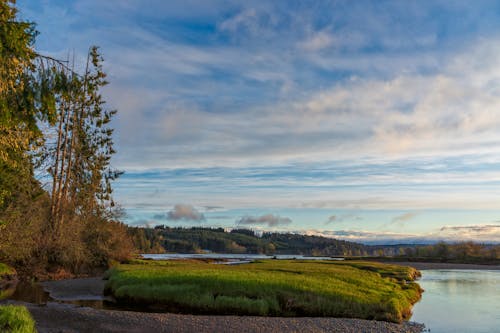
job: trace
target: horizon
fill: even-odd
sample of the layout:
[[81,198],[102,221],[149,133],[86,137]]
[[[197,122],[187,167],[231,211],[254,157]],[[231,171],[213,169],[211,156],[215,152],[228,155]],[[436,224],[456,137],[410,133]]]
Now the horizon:
[[134,226],[151,226],[168,223],[172,226],[247,227],[255,230],[309,233],[368,244],[372,242],[405,242],[410,240],[500,242],[500,38],[500,3],[493,1],[422,2],[368,1],[315,2],[285,1],[226,2],[222,1],[150,2],[148,6],[132,1],[20,1],[16,1],[22,18],[37,22],[38,35],[35,48],[42,53],[65,59],[71,50],[81,62],[91,44],[101,46],[110,83],[103,92],[108,105],[119,110],[114,125],[117,152],[112,165],[126,173],[115,183],[115,199],[126,211],[125,223]]

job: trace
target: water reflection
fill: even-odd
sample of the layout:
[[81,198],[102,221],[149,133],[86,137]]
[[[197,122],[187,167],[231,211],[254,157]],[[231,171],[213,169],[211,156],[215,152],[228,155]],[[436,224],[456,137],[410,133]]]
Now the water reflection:
[[13,300],[16,300],[30,303],[39,304],[45,304],[51,300],[48,292],[44,291],[43,287],[37,283],[21,282],[14,287],[9,298]]
[[142,257],[146,259],[160,260],[183,259],[216,259],[227,260],[252,260],[267,259],[290,260],[294,259],[301,260],[345,260],[341,257],[327,257],[296,255],[278,255],[244,254],[236,254],[214,253],[190,254],[166,253],[168,254],[142,254]]
[[500,272],[483,270],[424,270],[419,284],[425,291],[421,301],[414,306],[412,321],[424,323],[432,332],[477,332],[482,333],[499,332],[500,322]]

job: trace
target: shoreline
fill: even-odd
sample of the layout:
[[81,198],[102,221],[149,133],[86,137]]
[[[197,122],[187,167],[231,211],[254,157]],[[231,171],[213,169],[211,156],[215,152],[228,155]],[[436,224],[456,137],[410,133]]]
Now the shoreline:
[[399,262],[393,261],[395,262],[389,261],[377,261],[377,262],[394,265],[407,266],[415,268],[418,270],[432,270],[436,269],[467,270],[491,270],[500,271],[500,265],[493,265],[473,264],[451,263],[446,263],[424,262],[415,262],[403,261]]
[[244,316],[191,315],[167,313],[155,313],[109,310],[102,310],[86,307],[79,307],[74,305],[50,302],[45,305],[36,305],[31,303],[15,302],[8,303],[26,306],[35,320],[38,333],[74,332],[87,333],[99,332],[103,333],[132,332],[136,333],[145,332],[176,332],[185,333],[196,332],[200,333],[221,332],[336,332],[354,333],[361,332],[418,333],[423,331],[424,325],[411,322],[401,324],[379,321],[347,318],[313,317],[266,317]]
[[[39,333],[72,332],[179,332],[254,332],[258,331],[291,332],[309,331],[320,332],[391,332],[395,333],[404,332],[415,333],[424,331],[424,325],[410,321],[398,324],[388,322],[348,318],[316,317],[266,317],[244,316],[210,315],[197,315],[166,313],[159,313],[93,308],[60,302],[84,300],[105,300],[103,293],[105,281],[99,277],[40,282],[43,288],[54,300],[41,305],[11,300],[0,302],[26,306],[34,317]],[[383,263],[413,267],[419,270],[440,269],[471,269],[500,271],[500,266],[469,264],[413,262],[385,262]]]
[[65,303],[85,299],[104,300],[103,292],[105,281],[98,277],[52,281],[48,281],[40,283],[44,290],[50,293],[50,297],[55,300],[40,305],[21,301],[3,301],[13,304],[23,305],[27,307],[35,320],[37,328],[39,333],[74,332],[137,332],[250,332],[299,332],[303,331],[326,332],[364,332],[417,333],[423,331],[424,325],[410,321],[399,324],[390,322],[349,318],[317,317],[273,317],[218,315],[199,315],[168,313],[159,313],[109,309],[101,309]]

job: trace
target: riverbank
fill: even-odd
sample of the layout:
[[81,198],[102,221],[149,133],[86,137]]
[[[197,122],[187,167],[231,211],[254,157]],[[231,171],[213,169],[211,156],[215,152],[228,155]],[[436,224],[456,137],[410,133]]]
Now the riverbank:
[[[44,305],[40,305],[16,301],[7,301],[11,303],[26,306],[35,320],[39,333],[72,332],[203,332],[256,332],[260,331],[291,332],[311,331],[318,332],[405,332],[414,333],[423,331],[423,325],[407,322],[400,324],[380,321],[346,318],[316,317],[267,317],[245,316],[215,315],[199,315],[164,313],[154,313],[103,309],[84,307],[50,301]],[[53,281],[48,281],[40,283],[53,299],[65,302],[87,300],[104,300],[103,292],[105,281],[100,277]]]
[[18,303],[26,306],[35,320],[38,333],[51,333],[68,332],[91,333],[97,332],[106,333],[128,332],[137,333],[156,332],[160,333],[169,332],[189,333],[194,332],[202,333],[223,332],[338,332],[354,333],[360,332],[415,333],[423,332],[423,325],[407,322],[400,324],[378,321],[341,318],[309,318],[305,317],[295,318],[273,317],[188,315],[165,313],[151,313],[109,310],[101,310],[85,307],[50,302],[43,306],[26,303]]
[[387,262],[379,261],[383,263],[388,263],[396,265],[416,268],[418,270],[427,270],[444,269],[448,269],[452,270],[457,269],[463,270],[462,269],[468,270],[466,269],[475,270],[500,270],[500,265],[493,265],[473,264],[451,263],[445,263],[423,262]]

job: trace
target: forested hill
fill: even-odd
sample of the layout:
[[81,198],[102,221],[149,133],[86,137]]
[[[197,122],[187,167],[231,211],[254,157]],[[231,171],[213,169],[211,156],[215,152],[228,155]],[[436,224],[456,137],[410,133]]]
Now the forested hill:
[[130,228],[129,231],[137,248],[144,253],[174,252],[181,253],[199,253],[207,250],[213,252],[228,253],[289,254],[313,255],[318,256],[363,255],[372,255],[373,248],[362,244],[329,238],[287,233],[263,233],[260,237],[251,230],[245,229],[234,229],[226,232],[223,228],[203,228],[199,227],[187,228],[173,228],[161,226],[155,228]]
[[200,227],[184,228],[177,227],[173,228],[161,225],[154,228],[129,227],[128,232],[132,239],[137,250],[141,253],[162,253],[166,252],[181,253],[200,253],[207,251],[222,253],[253,254],[291,254],[315,256],[333,256],[374,257],[386,260],[401,260],[473,263],[500,264],[500,244],[482,244],[470,242],[423,244],[375,245],[368,245],[325,237],[288,233],[264,233],[260,235],[251,230],[245,229],[234,229],[228,232],[222,228],[204,228]]

